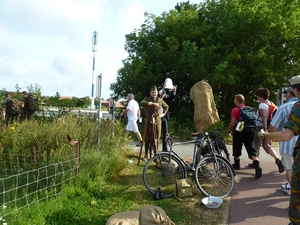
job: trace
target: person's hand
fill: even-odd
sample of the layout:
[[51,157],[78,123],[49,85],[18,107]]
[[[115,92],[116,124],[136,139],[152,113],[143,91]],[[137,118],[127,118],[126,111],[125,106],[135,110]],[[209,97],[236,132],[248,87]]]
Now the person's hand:
[[159,118],[161,118],[165,116],[165,114],[164,113],[160,113],[159,116]]
[[261,139],[261,135],[265,133],[264,129],[261,129],[257,134]]
[[176,94],[177,86],[173,86],[173,93]]
[[159,105],[158,103],[149,102],[148,105],[160,106]]
[[142,117],[141,117],[138,119],[139,123],[143,122],[142,121]]

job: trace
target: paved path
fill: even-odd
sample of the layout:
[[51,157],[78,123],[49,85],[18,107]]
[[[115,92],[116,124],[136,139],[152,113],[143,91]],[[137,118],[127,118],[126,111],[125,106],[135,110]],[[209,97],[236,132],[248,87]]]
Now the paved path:
[[[262,177],[259,179],[255,179],[254,176],[255,170],[247,166],[250,161],[247,156],[246,150],[243,148],[243,154],[241,158],[241,170],[237,171],[236,174],[239,179],[239,182],[235,184],[234,188],[230,196],[230,203],[228,217],[228,224],[231,225],[249,224],[254,225],[266,224],[279,225],[288,225],[289,221],[288,216],[288,210],[289,198],[280,188],[286,178],[285,172],[281,174],[279,174],[277,165],[275,164],[275,160],[270,156],[266,154],[264,150],[261,150],[260,159],[262,170]],[[192,157],[193,153],[193,144],[189,143],[181,143],[173,145],[173,150],[183,157]],[[228,145],[227,146],[229,153],[232,153],[232,146]],[[277,148],[275,148],[280,158],[281,158]],[[135,147],[136,151],[140,148]],[[233,161],[232,156],[231,159]]]

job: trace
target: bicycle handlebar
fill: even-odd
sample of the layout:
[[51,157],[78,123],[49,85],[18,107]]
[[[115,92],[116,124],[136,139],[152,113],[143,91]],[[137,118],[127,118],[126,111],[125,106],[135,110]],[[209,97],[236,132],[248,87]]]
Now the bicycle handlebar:
[[166,139],[169,140],[176,139],[180,139],[180,137],[174,136],[175,134],[181,132],[182,133],[185,131],[183,130],[177,130],[170,135],[167,133],[166,135]]
[[214,138],[222,136],[221,135],[221,134],[214,131],[221,130],[223,129],[220,127],[216,127],[218,128],[215,128],[209,132],[202,132],[196,133],[192,133],[189,135],[193,138],[201,138],[205,136],[207,136],[211,138]]

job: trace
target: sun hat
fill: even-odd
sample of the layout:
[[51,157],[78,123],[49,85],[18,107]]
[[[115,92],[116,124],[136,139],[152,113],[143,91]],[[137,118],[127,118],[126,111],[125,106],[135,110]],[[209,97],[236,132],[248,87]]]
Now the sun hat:
[[292,86],[298,84],[300,84],[300,75],[299,75],[292,77],[289,81],[290,85]]

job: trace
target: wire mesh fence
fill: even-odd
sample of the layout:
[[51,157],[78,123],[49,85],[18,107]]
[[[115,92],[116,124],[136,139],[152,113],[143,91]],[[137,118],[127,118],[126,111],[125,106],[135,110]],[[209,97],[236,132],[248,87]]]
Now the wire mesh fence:
[[76,154],[71,154],[68,159],[65,158],[61,161],[54,163],[50,156],[45,158],[42,160],[38,160],[36,149],[34,147],[33,155],[29,156],[24,155],[2,154],[0,157],[0,205],[2,213],[0,215],[3,217],[15,211],[17,211],[25,207],[29,207],[30,205],[60,194],[63,190],[64,185],[69,182],[77,176],[79,171],[80,151],[76,150]]

